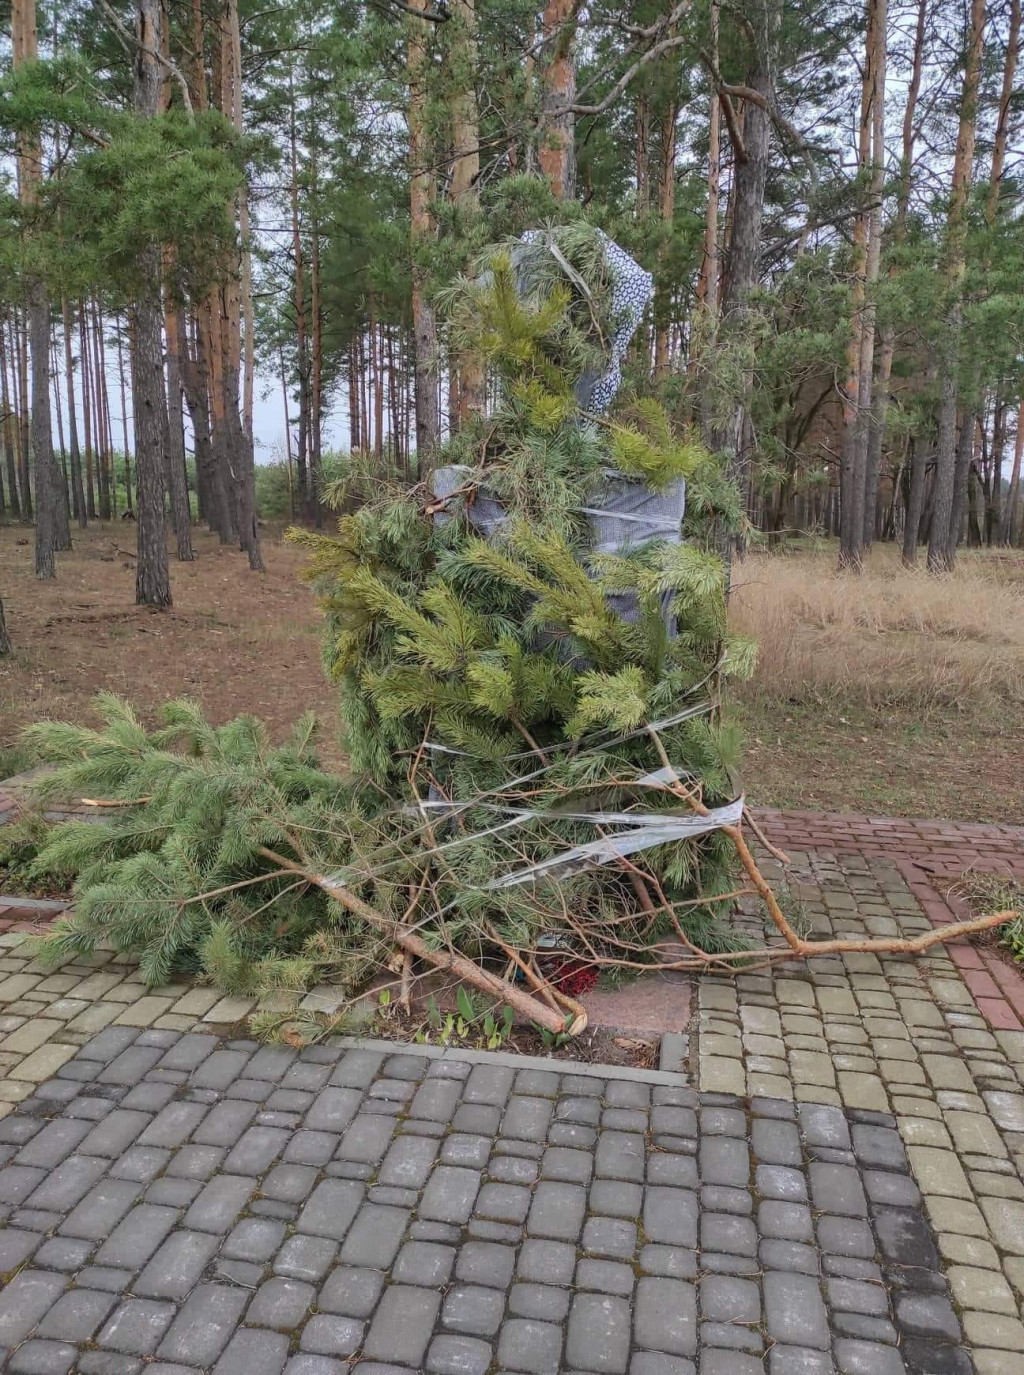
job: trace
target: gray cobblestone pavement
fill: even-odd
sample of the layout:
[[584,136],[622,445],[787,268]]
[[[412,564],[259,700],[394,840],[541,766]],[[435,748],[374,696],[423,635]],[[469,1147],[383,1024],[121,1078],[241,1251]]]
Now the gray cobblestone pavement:
[[338,1375],[354,1367],[364,1375],[588,1372],[592,1375],[899,1375],[967,1375],[972,1369],[934,1235],[893,1116],[875,1110],[697,1091],[652,1075],[647,1082],[474,1059],[332,1045],[297,1051],[191,1032],[120,1025],[92,1036],[0,1121],[0,1348],[11,1375],[188,1375]]

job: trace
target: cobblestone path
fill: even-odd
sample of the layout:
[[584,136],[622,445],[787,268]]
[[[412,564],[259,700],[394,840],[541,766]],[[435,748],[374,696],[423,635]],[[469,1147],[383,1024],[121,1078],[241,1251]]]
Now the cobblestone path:
[[[990,951],[960,944],[916,960],[850,955],[699,983],[683,1074],[623,1072],[398,1047],[315,1047],[300,1053],[224,1039],[255,1003],[182,983],[146,990],[131,960],[103,952],[48,973],[25,946],[32,910],[0,917],[0,1369],[19,1375],[281,1375],[563,1371],[604,1375],[1024,1375],[1024,978]],[[789,849],[788,902],[819,935],[917,933],[959,915],[940,884],[970,866],[1024,875],[1024,836],[1010,829],[761,813],[769,838]],[[740,919],[761,930],[755,910]]]
[[970,1371],[936,1245],[893,1117],[871,1111],[697,1092],[656,1073],[617,1078],[514,1067],[498,1062],[334,1046],[295,1051],[195,1034],[112,1026],[96,1035],[0,1123],[0,1196],[7,1223],[0,1235],[0,1345],[13,1375],[130,1375],[213,1370],[219,1375],[333,1375],[355,1358],[363,1375],[397,1372],[609,1372],[625,1375],[753,1375],[766,1367],[774,1375]]

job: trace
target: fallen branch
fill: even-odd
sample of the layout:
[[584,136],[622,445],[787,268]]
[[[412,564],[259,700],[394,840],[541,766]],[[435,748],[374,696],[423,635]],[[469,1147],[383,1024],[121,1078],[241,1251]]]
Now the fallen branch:
[[587,1025],[586,1013],[581,1007],[569,1026],[567,1019],[514,984],[507,982],[456,951],[431,948],[417,933],[401,926],[361,899],[345,885],[308,869],[265,847],[260,847],[259,853],[281,867],[304,877],[306,881],[326,892],[333,900],[377,929],[385,932],[394,943],[413,956],[422,959],[439,969],[452,972],[456,977],[511,1006],[517,1013],[555,1034],[580,1034]]

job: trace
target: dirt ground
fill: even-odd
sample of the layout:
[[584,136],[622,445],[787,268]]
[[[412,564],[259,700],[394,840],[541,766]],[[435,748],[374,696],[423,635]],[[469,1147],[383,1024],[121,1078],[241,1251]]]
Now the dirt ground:
[[[0,584],[15,655],[0,665],[0,765],[18,766],[12,748],[21,725],[45,717],[90,720],[90,697],[104,687],[134,701],[150,720],[159,702],[180,694],[198,698],[216,723],[248,711],[264,718],[279,739],[301,710],[311,706],[324,722],[320,750],[326,762],[339,763],[336,692],[324,678],[320,660],[320,620],[312,593],[299,577],[305,556],[265,529],[266,575],[250,575],[243,557],[201,531],[193,537],[199,556],[193,564],[171,563],[174,609],[159,613],[134,607],[134,527],[110,525],[75,534],[75,550],[61,557],[57,581],[43,585],[33,578],[31,530],[0,526]],[[936,704],[925,713],[906,704],[870,704],[795,688],[764,675],[741,689],[733,706],[746,736],[745,787],[758,805],[1024,823],[1024,770],[1014,703],[1001,710],[964,694],[955,708]]]
[[319,618],[312,591],[298,579],[305,556],[264,530],[265,575],[250,574],[244,557],[201,530],[192,534],[198,557],[192,564],[170,563],[174,607],[166,613],[134,606],[134,526],[112,524],[74,533],[74,551],[59,556],[59,578],[49,583],[36,582],[32,566],[32,532],[22,527],[0,527],[0,588],[15,655],[0,664],[0,747],[14,746],[20,726],[42,718],[91,720],[89,701],[98,689],[107,689],[133,700],[150,720],[158,703],[181,694],[199,699],[215,723],[248,711],[265,718],[277,738],[284,735],[301,710],[312,707],[324,721],[323,755],[338,760],[336,693],[323,675],[320,661]]

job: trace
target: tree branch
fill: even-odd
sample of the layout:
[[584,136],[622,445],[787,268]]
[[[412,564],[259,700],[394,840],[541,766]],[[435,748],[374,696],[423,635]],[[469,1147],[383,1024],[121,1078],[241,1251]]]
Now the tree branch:
[[131,33],[112,9],[107,0],[99,0],[100,6],[116,32],[123,45],[132,44],[147,55],[155,59],[171,76],[178,84],[181,91],[184,106],[190,120],[194,122],[194,112],[187,80],[174,62],[163,54],[143,43],[139,37]]

